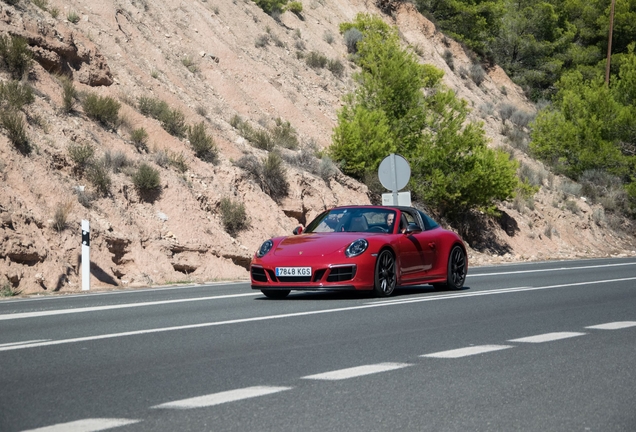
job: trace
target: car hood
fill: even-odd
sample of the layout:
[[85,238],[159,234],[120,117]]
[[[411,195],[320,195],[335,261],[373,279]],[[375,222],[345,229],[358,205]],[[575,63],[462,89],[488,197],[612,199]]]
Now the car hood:
[[324,256],[345,248],[353,241],[367,236],[360,233],[324,233],[320,234],[306,234],[287,237],[278,243],[274,251],[274,256],[295,257],[301,256],[305,257],[320,256]]

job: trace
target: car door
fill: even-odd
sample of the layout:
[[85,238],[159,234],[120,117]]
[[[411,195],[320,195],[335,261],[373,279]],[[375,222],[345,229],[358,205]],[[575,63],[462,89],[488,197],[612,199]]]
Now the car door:
[[434,235],[426,231],[422,222],[416,213],[406,210],[402,210],[400,217],[400,232],[407,231],[402,234],[398,241],[399,257],[399,270],[401,281],[404,283],[412,282],[426,277],[426,273],[431,269],[434,263],[436,249],[436,245]]

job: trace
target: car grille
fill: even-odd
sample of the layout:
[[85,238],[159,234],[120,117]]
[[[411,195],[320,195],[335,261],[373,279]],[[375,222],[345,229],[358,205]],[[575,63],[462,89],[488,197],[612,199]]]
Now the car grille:
[[337,267],[331,268],[330,272],[327,278],[327,282],[338,282],[350,280],[354,278],[356,271],[356,266],[344,266],[342,267]]
[[267,278],[265,272],[265,270],[261,267],[252,267],[251,270],[251,275],[253,280],[260,282],[267,282]]
[[281,282],[295,283],[302,282],[310,282],[311,280],[311,276],[295,276],[291,277],[287,276],[284,277],[279,275],[278,280]]

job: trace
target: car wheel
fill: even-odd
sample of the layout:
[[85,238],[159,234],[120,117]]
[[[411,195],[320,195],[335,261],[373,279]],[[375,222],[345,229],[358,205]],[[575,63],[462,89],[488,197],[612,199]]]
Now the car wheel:
[[449,256],[447,275],[447,286],[451,289],[461,289],[464,284],[466,276],[467,264],[466,255],[463,249],[458,245],[454,245]]
[[393,292],[396,286],[397,279],[396,278],[396,264],[394,255],[388,250],[384,250],[379,255],[376,262],[374,284],[374,291],[377,296],[384,297],[390,296]]
[[290,292],[290,290],[264,290],[266,289],[260,291],[266,296],[266,297],[274,299],[282,299],[286,297],[287,297]]

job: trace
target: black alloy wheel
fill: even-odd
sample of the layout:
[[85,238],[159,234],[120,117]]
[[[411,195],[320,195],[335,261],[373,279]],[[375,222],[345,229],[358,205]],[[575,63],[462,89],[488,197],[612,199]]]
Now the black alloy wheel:
[[391,295],[395,289],[397,280],[396,275],[396,263],[395,258],[391,251],[387,250],[383,250],[379,255],[376,262],[374,288],[375,294],[380,297],[387,297]]
[[449,256],[448,269],[448,276],[447,284],[448,288],[455,289],[457,290],[462,288],[466,279],[467,269],[467,263],[466,254],[460,245],[454,245]]

